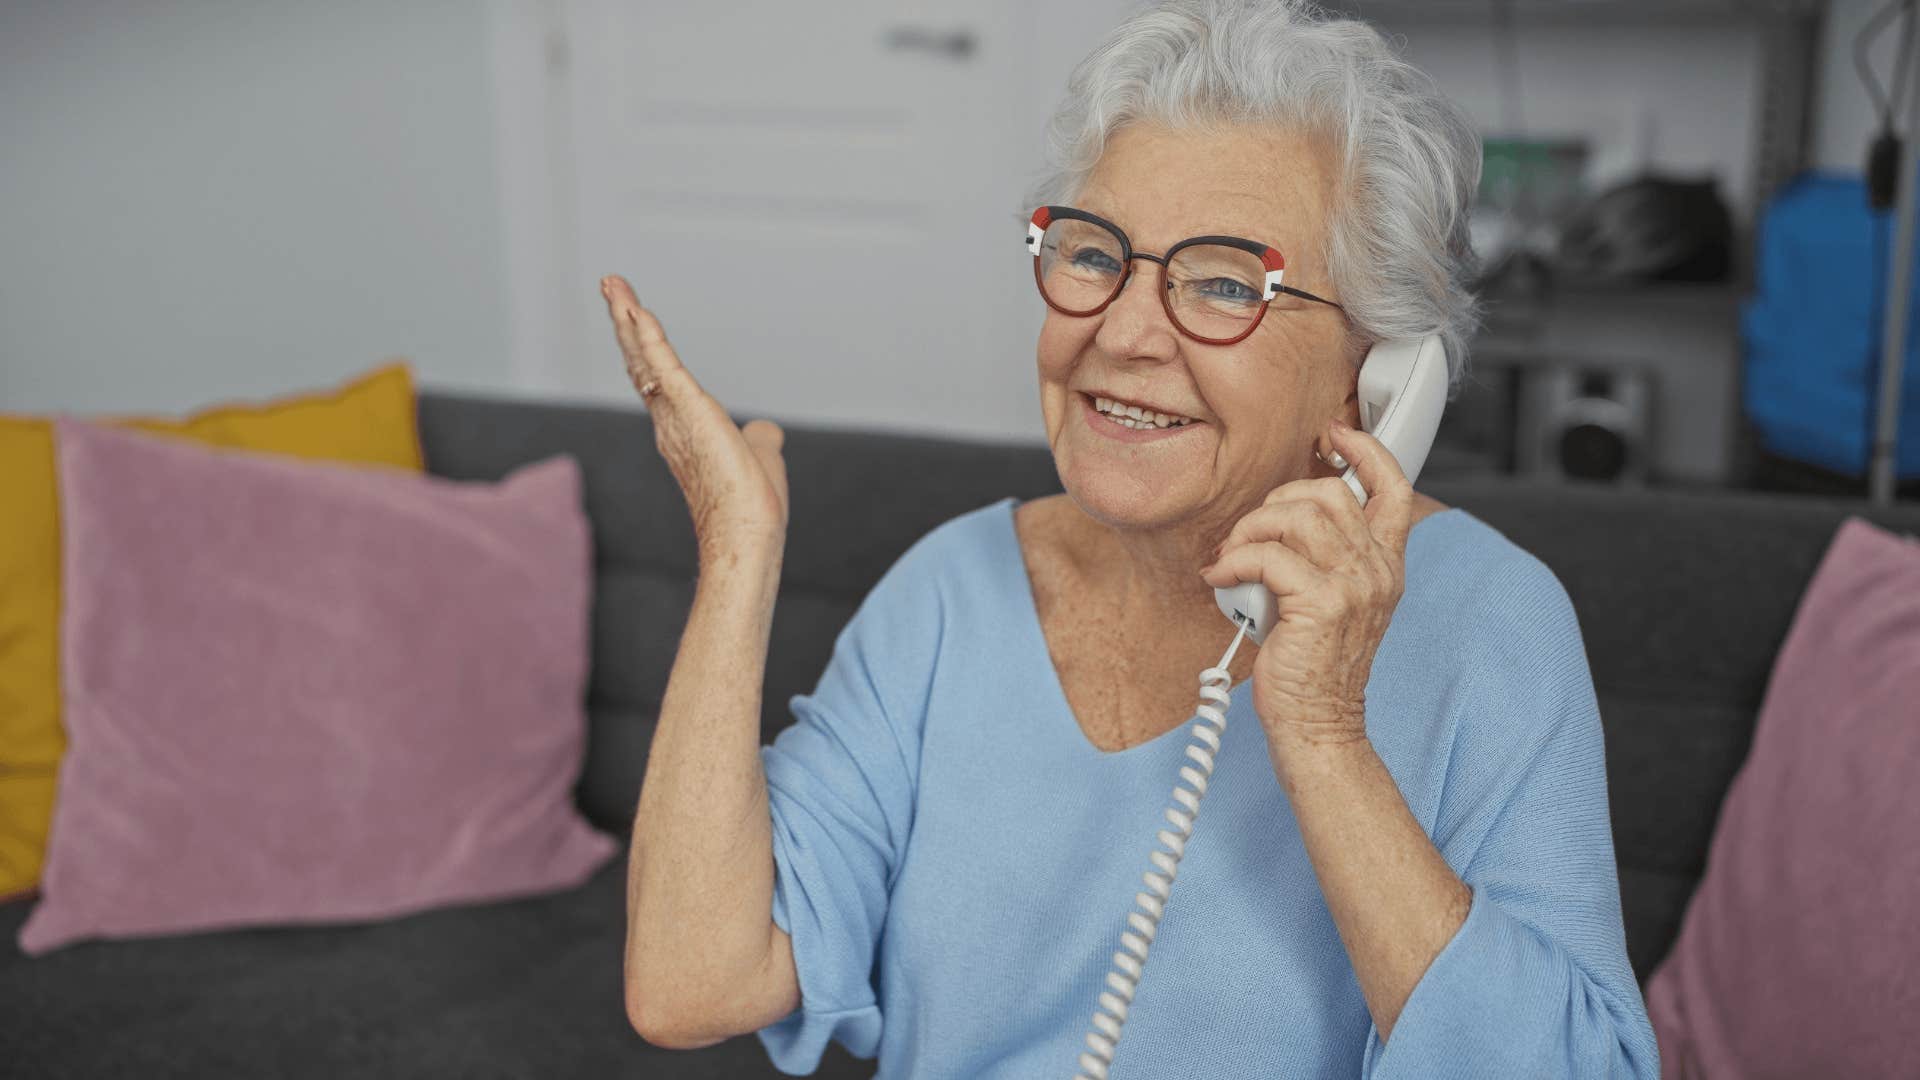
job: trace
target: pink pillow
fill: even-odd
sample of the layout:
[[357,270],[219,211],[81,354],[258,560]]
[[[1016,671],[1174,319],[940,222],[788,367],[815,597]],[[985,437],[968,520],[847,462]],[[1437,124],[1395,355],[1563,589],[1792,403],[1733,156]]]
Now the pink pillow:
[[1840,527],[1804,596],[1773,670],[1749,756],[1730,788],[1711,844],[1706,872],[1688,907],[1677,943],[1649,982],[1647,998],[1666,1077],[1920,1077],[1920,843],[1920,590],[1920,545],[1851,518]]
[[64,530],[63,692],[70,746],[61,766],[40,900],[19,933],[20,949],[35,956],[76,940],[211,930],[261,924],[384,919],[436,906],[562,889],[581,883],[616,852],[616,840],[589,827],[572,806],[571,790],[582,766],[591,564],[576,463],[564,457],[525,467],[496,485],[457,483],[416,473],[249,454],[67,420],[56,424]]

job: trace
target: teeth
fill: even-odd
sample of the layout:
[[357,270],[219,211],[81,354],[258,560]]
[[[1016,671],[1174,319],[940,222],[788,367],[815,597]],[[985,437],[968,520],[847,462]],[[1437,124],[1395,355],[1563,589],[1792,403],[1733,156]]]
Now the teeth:
[[1112,399],[1096,396],[1096,410],[1123,426],[1138,429],[1176,427],[1191,423],[1190,418],[1176,417],[1131,405],[1123,405]]

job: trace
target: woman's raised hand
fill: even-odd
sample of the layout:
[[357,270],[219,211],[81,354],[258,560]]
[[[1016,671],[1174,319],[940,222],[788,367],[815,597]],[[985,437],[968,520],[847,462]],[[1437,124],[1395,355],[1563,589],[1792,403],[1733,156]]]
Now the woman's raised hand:
[[784,435],[780,426],[760,418],[737,428],[725,409],[701,387],[679,359],[654,314],[641,306],[627,281],[613,274],[600,282],[630,378],[655,422],[656,444],[682,490],[690,512],[703,563],[742,546],[771,545],[777,552],[784,544],[788,515],[788,485],[781,449]]

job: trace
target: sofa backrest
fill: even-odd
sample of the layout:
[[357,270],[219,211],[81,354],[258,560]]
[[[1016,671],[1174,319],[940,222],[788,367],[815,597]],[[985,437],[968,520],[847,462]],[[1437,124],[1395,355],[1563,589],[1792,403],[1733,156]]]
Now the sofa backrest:
[[1747,751],[1772,665],[1800,597],[1840,522],[1854,513],[1899,532],[1920,532],[1920,505],[1908,503],[1880,511],[1856,500],[1830,500],[1805,496],[1648,491],[1488,482],[1437,482],[1420,487],[1440,500],[1463,507],[1551,566],[1567,590],[1580,620],[1605,730],[1611,811],[1630,956],[1642,980],[1667,952],[1700,874],[1723,797]]
[[[1564,583],[1579,615],[1606,730],[1611,807],[1630,957],[1643,980],[1667,950],[1700,872],[1722,797],[1746,751],[1770,667],[1804,587],[1840,520],[1854,513],[1904,531],[1920,531],[1920,506],[1875,512],[1861,504],[1801,497],[1645,492],[1494,481],[1434,482],[1420,488],[1470,512],[1546,562]],[[419,402],[422,437],[429,470],[456,479],[495,479],[519,465],[562,452],[581,463],[597,565],[588,753],[576,795],[590,820],[622,834],[630,824],[657,712],[691,600],[696,564],[691,525],[680,491],[654,446],[651,422],[642,410],[476,398],[429,392]],[[1029,499],[1061,490],[1046,448],[788,426],[785,446],[792,500],[789,539],[770,643],[762,712],[763,741],[791,722],[788,698],[813,689],[841,629],[878,578],[919,536],[959,514],[1009,495]]]
[[[420,425],[429,471],[457,479],[496,479],[521,464],[561,452],[573,455],[582,465],[585,504],[592,523],[597,572],[587,758],[577,793],[583,811],[596,823],[623,833],[630,827],[651,734],[693,595],[697,561],[691,522],[682,494],[655,446],[651,421],[640,409],[548,404],[424,393],[420,401]],[[813,690],[830,657],[835,638],[881,575],[915,540],[956,515],[1012,494],[1030,497],[1060,490],[1050,458],[1043,449],[788,427],[785,448],[791,499],[789,536],[770,640],[762,710],[763,742],[790,723],[789,698]]]

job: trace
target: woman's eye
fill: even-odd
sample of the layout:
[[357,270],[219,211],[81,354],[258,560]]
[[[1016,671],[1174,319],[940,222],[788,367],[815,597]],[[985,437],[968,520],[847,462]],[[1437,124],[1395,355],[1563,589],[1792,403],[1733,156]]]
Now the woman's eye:
[[1109,253],[1096,249],[1083,249],[1073,255],[1072,261],[1075,266],[1098,271],[1114,272],[1118,270],[1119,264]]
[[1258,291],[1245,283],[1229,278],[1212,278],[1200,283],[1203,293],[1215,298],[1237,302],[1251,302],[1257,300],[1259,296]]

